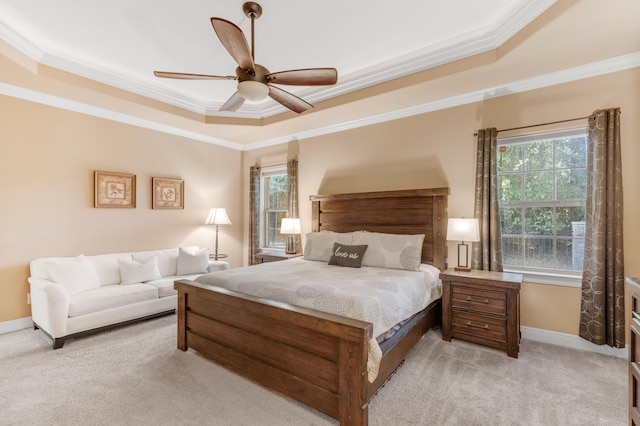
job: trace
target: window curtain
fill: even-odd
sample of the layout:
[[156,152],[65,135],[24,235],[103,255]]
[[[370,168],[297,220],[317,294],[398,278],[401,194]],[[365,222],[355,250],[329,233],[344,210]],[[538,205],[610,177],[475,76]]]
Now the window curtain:
[[502,251],[498,197],[497,174],[497,128],[490,128],[477,131],[476,177],[475,182],[475,196],[474,217],[479,220],[480,242],[473,243],[471,265],[471,269],[502,272]]
[[[288,196],[288,217],[293,218],[299,218],[298,197],[298,159],[287,161]],[[294,235],[295,249],[297,253],[301,253],[301,235]]]
[[595,111],[589,119],[589,128],[587,144],[587,178],[586,227],[579,336],[593,343],[620,348],[625,346],[623,231],[623,197],[621,163],[620,108]]
[[251,166],[249,182],[250,188],[249,206],[250,210],[249,214],[248,259],[248,264],[253,265],[258,263],[257,255],[259,251],[260,238],[259,240],[260,224],[260,182],[261,170],[259,166]]

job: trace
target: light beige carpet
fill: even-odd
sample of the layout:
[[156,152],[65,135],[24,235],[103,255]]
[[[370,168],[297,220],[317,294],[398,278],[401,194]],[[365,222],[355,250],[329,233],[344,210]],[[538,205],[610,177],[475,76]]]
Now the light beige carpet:
[[[176,317],[172,315],[67,342],[63,348],[53,352],[50,341],[42,332],[29,329],[0,336],[0,425],[337,425],[335,421],[299,403],[282,398],[215,365],[192,351],[182,352],[176,349]],[[443,342],[440,333],[431,331],[421,340],[395,375],[370,403],[369,425],[627,425],[627,367],[626,360],[524,340],[519,359],[509,358],[502,352],[459,341]]]

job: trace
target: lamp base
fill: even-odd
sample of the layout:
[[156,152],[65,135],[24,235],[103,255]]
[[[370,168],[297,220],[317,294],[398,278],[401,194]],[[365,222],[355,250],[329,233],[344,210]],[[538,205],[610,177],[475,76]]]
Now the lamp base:
[[454,269],[455,271],[466,272],[470,272],[471,270],[471,268],[459,267],[455,267]]
[[296,254],[296,248],[294,236],[293,234],[287,234],[286,245],[285,253],[288,254]]

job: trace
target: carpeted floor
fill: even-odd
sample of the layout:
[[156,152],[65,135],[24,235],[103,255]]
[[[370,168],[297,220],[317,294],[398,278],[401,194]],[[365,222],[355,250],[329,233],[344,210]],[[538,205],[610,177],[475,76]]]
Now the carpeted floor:
[[[182,352],[176,349],[176,317],[172,315],[67,342],[63,348],[53,352],[50,340],[42,332],[28,329],[0,336],[0,425],[337,425],[336,421],[293,401],[282,398],[215,365],[192,351]],[[526,340],[521,342],[520,359],[513,359],[498,351],[459,341],[443,342],[438,331],[431,331],[421,340],[392,379],[370,402],[369,425],[627,425],[627,365],[625,360]]]

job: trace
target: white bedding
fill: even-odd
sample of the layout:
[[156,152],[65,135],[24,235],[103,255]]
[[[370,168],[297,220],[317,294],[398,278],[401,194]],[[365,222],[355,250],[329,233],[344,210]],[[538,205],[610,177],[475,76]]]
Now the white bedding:
[[284,302],[333,314],[369,322],[373,324],[373,338],[369,341],[368,378],[372,383],[378,373],[379,364],[382,354],[376,337],[386,332],[397,324],[422,310],[433,301],[441,297],[442,292],[438,269],[429,265],[422,264],[419,271],[411,271],[371,267],[353,268],[330,265],[323,262],[295,258],[284,261],[259,264],[248,267],[231,269],[203,275],[195,280],[200,283],[214,285],[242,293]]

